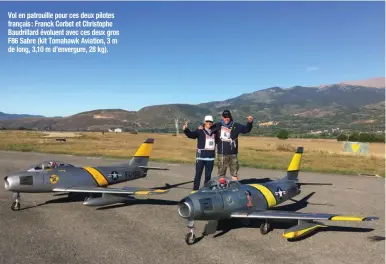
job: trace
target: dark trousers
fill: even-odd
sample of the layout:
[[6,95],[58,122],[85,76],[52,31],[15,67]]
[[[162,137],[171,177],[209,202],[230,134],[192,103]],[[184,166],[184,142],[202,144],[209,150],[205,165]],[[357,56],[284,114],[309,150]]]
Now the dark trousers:
[[209,181],[211,179],[211,175],[213,168],[214,164],[214,160],[196,160],[196,172],[194,180],[193,190],[198,190],[200,185],[202,174],[205,166],[205,183]]

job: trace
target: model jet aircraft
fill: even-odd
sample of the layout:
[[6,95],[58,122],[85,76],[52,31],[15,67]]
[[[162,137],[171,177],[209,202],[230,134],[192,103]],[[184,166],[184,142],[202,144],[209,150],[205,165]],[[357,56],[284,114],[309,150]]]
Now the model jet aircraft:
[[127,163],[110,166],[88,167],[76,167],[67,163],[56,161],[47,161],[31,167],[24,171],[11,174],[4,178],[6,190],[14,192],[13,199],[15,200],[10,208],[15,211],[20,209],[20,193],[69,192],[69,198],[73,195],[78,193],[90,193],[82,204],[90,206],[100,206],[123,202],[133,198],[129,195],[145,195],[160,194],[168,192],[168,190],[160,190],[138,188],[134,187],[114,188],[105,188],[109,185],[115,184],[141,178],[146,177],[148,170],[168,170],[167,168],[153,167],[147,166],[152,150],[154,139],[149,138],[144,141],[137,150],[133,158]]
[[283,236],[289,240],[300,238],[305,235],[318,228],[327,226],[314,221],[318,220],[345,221],[366,221],[377,220],[377,217],[363,217],[332,214],[316,213],[308,213],[273,210],[275,206],[295,197],[301,192],[300,185],[314,185],[311,183],[298,183],[298,175],[303,151],[303,147],[298,147],[291,161],[287,170],[286,176],[280,179],[263,184],[242,184],[224,177],[218,177],[211,180],[202,188],[181,200],[178,206],[178,211],[180,216],[188,220],[189,232],[184,239],[189,246],[196,241],[194,222],[196,220],[205,220],[209,222],[205,225],[204,235],[216,233],[218,221],[231,218],[255,218],[264,220],[260,227],[261,234],[265,235],[270,231],[272,220],[285,219],[293,219],[298,220],[298,225],[292,227],[284,231]]

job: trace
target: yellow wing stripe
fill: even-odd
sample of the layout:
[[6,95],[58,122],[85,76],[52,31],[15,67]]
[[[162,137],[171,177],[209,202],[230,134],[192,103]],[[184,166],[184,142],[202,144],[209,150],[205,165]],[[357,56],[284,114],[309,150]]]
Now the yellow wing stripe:
[[364,217],[347,216],[343,216],[343,215],[341,216],[335,216],[330,219],[330,220],[335,221],[363,221]]
[[82,167],[89,173],[90,173],[97,183],[98,183],[99,187],[103,187],[108,185],[108,183],[106,179],[99,171],[94,168],[90,167]]
[[150,191],[137,191],[133,194],[136,195],[148,195],[156,193],[164,193],[168,191],[166,190],[152,190]]
[[149,193],[149,191],[138,191],[133,194],[137,195],[148,195]]
[[251,184],[249,185],[259,190],[263,195],[267,201],[268,205],[268,208],[274,207],[276,204],[276,199],[272,193],[268,188],[263,185],[257,184]]
[[168,191],[166,190],[154,190],[151,192],[160,193],[164,193]]
[[150,143],[142,143],[141,145],[136,152],[134,156],[140,156],[144,157],[143,156],[147,157],[151,155],[152,149],[152,145],[154,144]]
[[302,230],[294,231],[286,233],[284,231],[283,236],[288,239],[297,238],[317,228],[323,227],[327,227],[323,225],[314,225],[314,226],[307,228],[306,228]]
[[300,169],[300,163],[302,155],[302,153],[295,153],[287,170],[288,171],[296,171]]

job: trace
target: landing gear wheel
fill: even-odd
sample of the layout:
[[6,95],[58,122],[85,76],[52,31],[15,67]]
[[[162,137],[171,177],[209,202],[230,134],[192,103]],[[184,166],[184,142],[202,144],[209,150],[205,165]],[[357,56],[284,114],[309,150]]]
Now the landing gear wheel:
[[195,244],[194,243],[196,239],[195,235],[194,234],[194,233],[189,232],[185,237],[185,242],[189,245]]
[[270,231],[271,227],[269,223],[264,223],[260,225],[260,231],[262,235],[266,235]]
[[20,209],[20,204],[21,203],[16,202],[12,203],[11,209],[14,211],[16,211]]

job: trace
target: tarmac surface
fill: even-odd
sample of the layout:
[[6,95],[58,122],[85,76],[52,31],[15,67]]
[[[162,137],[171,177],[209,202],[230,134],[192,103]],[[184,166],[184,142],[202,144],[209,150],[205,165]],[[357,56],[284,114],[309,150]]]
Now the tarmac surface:
[[[113,186],[136,186],[150,188],[183,183],[171,189],[169,193],[122,204],[96,208],[84,206],[81,201],[72,202],[67,199],[67,195],[51,194],[21,194],[21,210],[15,212],[10,209],[12,202],[12,193],[5,191],[4,186],[0,191],[0,263],[9,264],[18,263],[57,263],[94,263],[166,263],[170,264],[207,263],[325,263],[385,263],[385,182],[383,178],[360,176],[348,176],[300,172],[300,182],[313,182],[332,183],[332,186],[304,186],[300,195],[294,199],[299,200],[313,192],[306,207],[295,205],[303,212],[333,213],[380,217],[379,221],[367,222],[345,222],[323,221],[331,227],[321,230],[308,238],[294,242],[288,242],[282,235],[284,223],[280,224],[272,231],[264,236],[260,234],[258,224],[244,225],[238,220],[226,221],[220,224],[219,229],[215,235],[206,236],[192,246],[186,245],[184,238],[187,232],[186,221],[179,216],[176,203],[191,192],[194,170],[193,165],[171,164],[160,164],[149,162],[153,166],[169,167],[170,171],[149,171],[147,178],[119,184]],[[1,178],[12,172],[20,170],[44,160],[52,159],[65,161],[77,166],[115,164],[122,163],[122,160],[106,159],[35,153],[10,152],[0,151],[0,174]],[[240,179],[277,179],[283,176],[285,172],[244,168],[240,168]],[[197,231],[196,235],[200,238],[205,222],[196,222]]]

